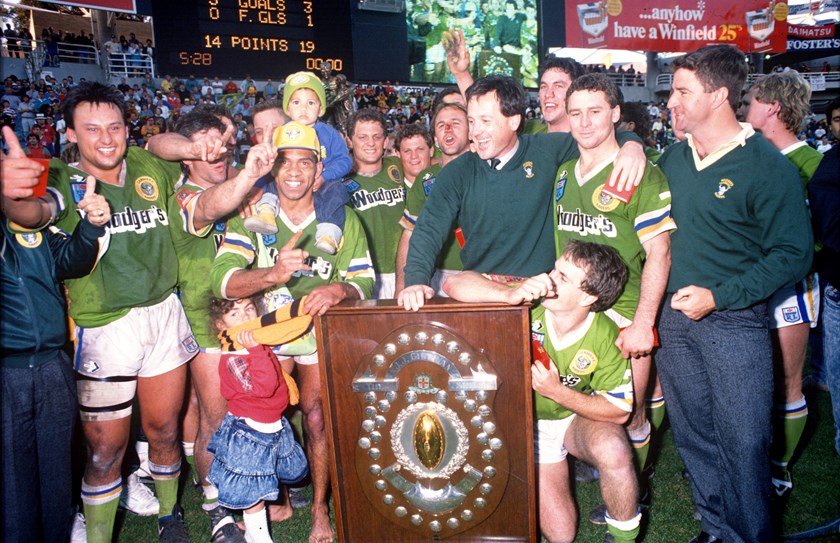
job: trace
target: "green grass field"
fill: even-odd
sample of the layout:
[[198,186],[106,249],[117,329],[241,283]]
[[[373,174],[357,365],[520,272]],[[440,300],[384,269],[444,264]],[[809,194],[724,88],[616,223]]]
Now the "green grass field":
[[[840,459],[834,450],[834,433],[829,395],[825,392],[809,393],[809,415],[808,424],[793,470],[795,487],[781,514],[775,516],[780,524],[777,533],[786,534],[798,532],[840,516]],[[658,454],[655,476],[652,481],[653,505],[643,521],[643,532],[639,540],[648,543],[673,543],[686,542],[699,531],[699,523],[692,518],[693,506],[689,485],[680,475],[683,467],[675,448],[670,431],[666,431],[661,444],[653,454]],[[604,528],[590,524],[585,518],[589,511],[599,500],[597,483],[577,484],[577,501],[582,519],[579,523],[578,541],[585,543],[599,543],[603,541]],[[157,541],[155,519],[138,517],[120,512],[117,521],[118,541],[124,543]],[[194,543],[202,543],[211,540],[207,518],[200,510],[200,500],[193,487],[189,486],[183,492],[182,504],[185,508],[187,526]],[[298,510],[290,520],[272,525],[273,540],[278,543],[306,543],[310,526],[308,510]],[[822,542],[840,542],[840,533],[812,540]]]

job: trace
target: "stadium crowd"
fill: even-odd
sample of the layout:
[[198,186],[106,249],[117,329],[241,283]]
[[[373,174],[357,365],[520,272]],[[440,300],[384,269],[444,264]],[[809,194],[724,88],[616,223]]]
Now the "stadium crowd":
[[[576,468],[599,476],[604,504],[588,515],[605,529],[605,541],[635,542],[645,509],[650,447],[667,409],[702,524],[696,543],[774,541],[770,500],[793,490],[792,463],[808,414],[801,379],[809,340],[813,385],[833,389],[835,423],[840,425],[840,367],[820,374],[820,357],[838,367],[838,325],[817,326],[821,318],[840,323],[836,212],[840,102],[811,113],[809,84],[794,70],[768,75],[744,92],[743,54],[725,46],[706,47],[674,61],[674,91],[668,101],[625,103],[608,69],[584,68],[572,59],[547,57],[539,68],[539,92],[533,97],[509,76],[470,76],[470,34],[443,33],[447,66],[459,87],[414,86],[388,82],[354,84],[343,102],[352,114],[344,125],[323,122],[337,102],[331,74],[277,74],[280,82],[170,76],[123,79],[115,85],[48,76],[37,81],[6,77],[2,94],[3,398],[3,456],[4,536],[14,541],[112,541],[116,506],[157,518],[160,541],[189,542],[177,496],[183,459],[204,499],[214,541],[271,541],[267,522],[287,518],[300,495],[293,486],[309,472],[313,489],[311,543],[335,539],[328,515],[328,466],[317,352],[307,325],[343,299],[394,298],[408,310],[417,310],[431,297],[531,305],[540,530],[549,541],[573,541],[577,519],[568,474]],[[239,476],[246,456],[304,456],[283,413],[294,403],[301,410],[306,459]],[[79,415],[88,450],[79,499],[72,495],[72,430]],[[154,55],[134,38],[122,44],[112,36],[114,51]],[[43,165],[29,159],[50,158],[47,192],[34,192]],[[135,395],[144,431],[135,436],[130,424]],[[272,325],[244,325],[264,312],[274,316]],[[569,466],[566,452],[590,465]],[[137,462],[124,459],[126,447],[137,451]],[[246,432],[257,445],[236,441]],[[231,511],[244,511],[239,525]]]

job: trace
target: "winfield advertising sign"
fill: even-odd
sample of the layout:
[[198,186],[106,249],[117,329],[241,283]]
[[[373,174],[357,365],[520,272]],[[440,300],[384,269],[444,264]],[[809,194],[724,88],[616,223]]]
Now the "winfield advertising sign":
[[643,2],[623,2],[619,0],[603,0],[593,3],[566,1],[566,35],[568,47],[643,50],[665,52],[688,52],[709,44],[731,44],[746,52],[782,52],[786,50],[788,7],[786,3],[761,0],[698,0],[694,1],[650,0]]

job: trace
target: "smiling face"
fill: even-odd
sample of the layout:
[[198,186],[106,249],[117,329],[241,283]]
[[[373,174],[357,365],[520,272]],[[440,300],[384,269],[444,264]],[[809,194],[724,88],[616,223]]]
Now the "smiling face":
[[502,114],[500,103],[494,91],[470,99],[468,103],[468,117],[470,138],[475,146],[475,150],[481,159],[487,160],[501,156],[513,149],[517,140],[517,135],[516,131],[521,121],[521,115],[506,117]]
[[316,160],[315,154],[311,151],[303,149],[283,149],[279,153],[273,169],[276,186],[281,197],[281,205],[283,199],[295,202],[312,198],[312,189],[316,179],[322,172],[322,164]]
[[413,181],[419,173],[430,166],[433,153],[433,148],[428,145],[424,137],[420,135],[415,135],[401,140],[398,152],[402,164],[405,177],[410,181]]
[[373,121],[358,121],[353,132],[351,143],[354,159],[360,166],[377,167],[381,166],[381,161],[384,153],[385,131],[380,123]]
[[566,92],[572,81],[571,76],[562,70],[557,68],[552,68],[545,71],[541,77],[539,89],[539,100],[544,119],[547,125],[561,124],[566,116]]
[[555,266],[548,275],[554,284],[555,295],[543,300],[543,305],[551,311],[567,311],[577,308],[591,305],[594,301],[594,297],[581,289],[581,285],[586,278],[586,272],[564,256],[555,262]]
[[702,84],[693,71],[681,68],[674,73],[673,89],[666,106],[672,110],[672,125],[677,132],[691,133],[705,121],[710,118],[713,107],[714,98],[711,92],[706,92]]
[[104,178],[119,172],[126,149],[126,142],[128,134],[128,129],[118,107],[112,104],[106,103],[95,104],[88,102],[82,102],[75,109],[73,116],[74,128],[67,128],[66,133],[68,141],[77,144],[80,154],[80,165],[83,170],[99,178]]
[[594,149],[612,138],[614,140],[614,127],[620,116],[620,107],[611,108],[604,91],[580,90],[572,93],[568,100],[568,115],[572,135],[581,149]]

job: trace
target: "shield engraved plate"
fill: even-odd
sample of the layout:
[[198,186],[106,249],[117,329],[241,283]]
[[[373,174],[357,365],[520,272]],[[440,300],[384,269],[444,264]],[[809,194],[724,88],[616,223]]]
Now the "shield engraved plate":
[[444,538],[474,527],[488,517],[500,502],[508,482],[509,460],[503,431],[496,424],[494,400],[500,381],[489,359],[456,333],[442,326],[422,324],[397,328],[364,357],[352,382],[352,389],[359,399],[361,416],[356,453],[356,471],[367,498],[376,510],[391,523],[424,536]]

